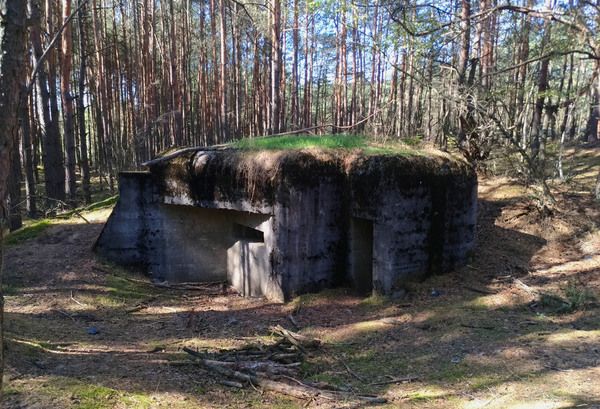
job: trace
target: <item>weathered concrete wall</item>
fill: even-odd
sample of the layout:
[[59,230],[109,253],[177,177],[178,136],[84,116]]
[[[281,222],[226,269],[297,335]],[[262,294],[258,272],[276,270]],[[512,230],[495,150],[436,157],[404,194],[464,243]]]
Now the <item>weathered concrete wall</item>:
[[476,211],[476,174],[467,165],[442,155],[430,157],[420,156],[366,155],[355,152],[308,151],[250,152],[232,150],[218,151],[212,150],[185,155],[153,167],[150,175],[129,174],[121,178],[121,198],[98,243],[98,251],[117,262],[145,265],[154,276],[173,281],[204,281],[227,280],[242,294],[252,296],[262,295],[281,302],[295,295],[347,283],[363,290],[367,288],[383,294],[392,293],[410,280],[445,271],[465,261],[474,243]]
[[404,190],[393,189],[380,197],[381,203],[374,225],[373,274],[373,288],[377,293],[386,294],[391,292],[410,278],[416,279],[425,276],[428,271],[428,263],[431,256],[429,245],[431,222],[430,218],[431,212],[431,194],[427,187],[421,187]]
[[226,265],[227,261],[227,249],[233,244],[232,229],[232,215],[223,210],[204,209],[187,206],[168,205],[160,204],[159,209],[160,216],[156,221],[156,228],[160,238],[155,243],[148,254],[151,260],[151,272],[153,276],[172,282],[181,281],[224,281],[227,277]]
[[407,281],[422,278],[429,275],[448,271],[456,265],[465,262],[474,243],[476,216],[476,176],[472,169],[448,160],[433,161],[428,158],[409,159],[400,157],[390,157],[372,156],[352,161],[347,170],[350,186],[352,215],[373,220],[373,288],[377,293],[388,294],[403,286]]
[[303,293],[331,287],[342,282],[344,277],[346,246],[345,240],[346,226],[344,203],[340,198],[343,194],[343,185],[340,178],[330,177],[321,179],[320,183],[315,186],[301,189],[290,188],[286,193],[286,200],[282,204],[275,207],[274,217],[276,240],[273,256],[273,273],[282,277],[282,289],[286,298]]
[[146,242],[150,233],[146,228],[147,213],[152,210],[147,208],[153,205],[153,186],[150,173],[146,172],[128,172],[120,175],[119,180],[120,195],[116,205],[105,225],[101,234],[94,247],[95,251],[112,261],[127,266],[138,266],[146,269],[148,262],[146,255]]
[[461,179],[449,180],[448,188],[446,192],[444,225],[443,230],[444,238],[444,242],[442,254],[442,271],[449,271],[458,266],[466,262],[472,249],[474,248],[475,243],[477,216],[477,178],[465,178]]

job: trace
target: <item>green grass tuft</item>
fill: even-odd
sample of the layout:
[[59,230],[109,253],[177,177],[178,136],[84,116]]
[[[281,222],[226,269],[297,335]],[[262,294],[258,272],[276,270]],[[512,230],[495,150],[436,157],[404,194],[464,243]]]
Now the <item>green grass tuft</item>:
[[40,395],[45,395],[60,401],[66,398],[71,400],[69,407],[76,409],[106,409],[118,407],[123,407],[135,409],[146,409],[152,407],[153,402],[150,396],[142,392],[129,392],[93,383],[89,383],[71,378],[63,377],[56,377],[52,376],[36,391]]
[[112,297],[124,300],[131,299],[138,299],[148,297],[152,292],[148,287],[143,285],[132,282],[123,277],[112,275],[107,277],[107,282],[108,290]]
[[375,310],[379,309],[384,308],[392,304],[390,298],[388,297],[376,294],[373,294],[360,301],[360,306],[367,310]]
[[541,294],[539,302],[540,306],[548,313],[561,314],[565,314],[584,309],[588,303],[596,302],[596,296],[590,289],[570,281],[567,286],[563,289],[564,297],[554,293],[545,293]]
[[423,153],[410,146],[399,143],[378,144],[374,143],[364,136],[360,135],[340,134],[334,135],[313,136],[307,135],[297,135],[274,137],[247,138],[239,140],[232,145],[236,148],[246,150],[297,150],[310,148],[333,149],[359,149],[364,153],[368,155],[395,155],[406,156],[423,155]]
[[5,237],[4,242],[5,245],[15,245],[34,238],[38,236],[48,228],[52,225],[52,221],[45,219],[36,221],[16,231],[11,233]]
[[589,288],[579,285],[574,282],[569,282],[564,290],[565,296],[570,306],[571,310],[579,310],[585,307],[589,303],[597,301],[597,298],[593,291]]
[[363,148],[367,147],[367,140],[364,136],[354,135],[340,134],[336,135],[316,136],[298,135],[275,137],[247,138],[238,141],[234,143],[235,147],[240,149],[255,150],[287,150],[311,148],[340,149],[346,149]]

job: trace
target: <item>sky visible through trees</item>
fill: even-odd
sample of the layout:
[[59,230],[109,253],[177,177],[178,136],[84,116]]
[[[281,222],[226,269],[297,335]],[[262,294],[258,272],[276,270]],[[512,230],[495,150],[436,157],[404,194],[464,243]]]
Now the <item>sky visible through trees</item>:
[[507,3],[500,0],[403,1],[309,0],[269,1],[217,0],[28,0],[29,25],[28,56],[22,70],[23,102],[20,114],[20,155],[15,154],[11,174],[10,202],[15,214],[22,203],[31,216],[62,201],[73,205],[91,200],[90,182],[93,178],[113,190],[118,171],[139,168],[141,163],[172,147],[226,143],[242,138],[284,133],[357,133],[387,141],[426,142],[441,148],[458,151],[479,167],[490,157],[503,155],[514,158],[519,173],[534,181],[563,176],[562,149],[568,142],[597,142],[600,111],[600,46],[596,42],[600,21],[600,1],[525,0]]

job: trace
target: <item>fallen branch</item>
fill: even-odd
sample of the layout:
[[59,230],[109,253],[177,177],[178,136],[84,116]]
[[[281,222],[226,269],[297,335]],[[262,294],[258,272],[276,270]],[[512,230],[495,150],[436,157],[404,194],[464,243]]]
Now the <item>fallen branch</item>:
[[240,361],[236,362],[226,361],[209,360],[205,360],[212,365],[218,365],[232,369],[241,371],[264,372],[274,375],[284,375],[291,376],[295,375],[294,369],[298,368],[301,362],[289,364],[283,364],[275,362],[263,361]]
[[368,384],[371,386],[386,385],[391,384],[404,383],[408,383],[419,380],[421,378],[414,376],[409,376],[401,378],[396,378],[389,376],[392,379],[385,381],[375,382]]
[[366,380],[355,372],[342,360],[338,358],[338,361],[342,363],[348,373],[358,380],[364,383]]
[[513,281],[517,286],[526,292],[530,294],[535,296],[539,296],[540,295],[539,291],[538,291],[531,287],[527,285],[522,281],[520,279],[516,279],[516,277]]
[[67,317],[73,321],[75,322],[76,321],[74,317],[66,312],[59,309],[55,309],[53,310]]
[[226,286],[226,282],[222,281],[206,282],[193,282],[171,283],[165,281],[163,282],[153,282],[152,285],[162,288],[185,291],[205,291],[213,289],[217,286],[221,286],[221,292],[217,294],[208,294],[211,295],[222,295]]
[[88,306],[85,304],[80,302],[74,298],[74,295],[72,290],[70,293],[70,297],[72,301],[73,301],[77,304],[81,306]]
[[284,362],[295,361],[301,358],[301,354],[296,352],[292,352],[294,353],[275,353],[267,357],[271,360],[279,362]]
[[223,145],[218,145],[198,147],[199,146],[193,147],[183,148],[176,151],[154,159],[141,164],[145,167],[150,167],[160,163],[174,159],[184,154],[202,151],[211,151],[220,150],[228,147],[231,144],[221,144]]
[[294,317],[293,314],[289,314],[291,315],[288,315],[288,319],[296,329],[300,329],[300,327]]
[[243,384],[238,382],[229,381],[225,380],[222,380],[218,382],[221,384],[230,387],[239,388],[239,389],[243,388]]
[[212,360],[205,359],[202,354],[185,347],[182,349],[194,358],[194,360],[205,368],[222,376],[233,379],[243,384],[247,384],[267,390],[280,393],[297,398],[311,400],[317,398],[322,398],[334,401],[356,399],[370,403],[386,403],[387,399],[374,396],[364,395],[354,395],[350,393],[335,391],[329,391],[310,386],[294,378],[295,384],[291,384],[264,378],[256,375],[247,374],[235,369],[231,369],[225,365]]
[[493,326],[480,326],[468,324],[460,324],[460,326],[465,328],[480,329],[493,330],[496,328]]
[[147,299],[140,302],[134,306],[125,310],[127,314],[128,313],[133,313],[139,311],[148,307],[150,303],[156,301],[158,297],[151,297]]
[[306,349],[317,348],[321,345],[321,341],[316,339],[311,338],[288,330],[279,325],[271,328],[274,333],[283,337],[300,350],[304,353],[306,353]]
[[479,288],[468,286],[464,286],[462,287],[466,289],[477,293],[488,295],[493,295],[497,294],[497,292],[490,290]]

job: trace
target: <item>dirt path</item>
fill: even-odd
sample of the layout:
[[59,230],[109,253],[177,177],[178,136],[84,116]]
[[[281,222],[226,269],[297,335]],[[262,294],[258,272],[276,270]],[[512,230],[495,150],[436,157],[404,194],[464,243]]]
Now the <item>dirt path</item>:
[[[461,270],[412,285],[404,299],[358,298],[344,289],[303,296],[284,306],[241,298],[218,285],[197,292],[156,288],[145,277],[120,270],[95,258],[90,249],[108,212],[100,211],[88,214],[91,224],[75,219],[54,224],[30,239],[7,247],[5,274],[6,289],[7,383],[5,408],[89,408],[302,407],[307,403],[268,393],[227,388],[201,369],[188,363],[181,349],[185,345],[206,350],[226,349],[270,340],[269,327],[278,324],[291,327],[288,315],[293,312],[303,333],[321,338],[326,345],[303,364],[302,371],[307,379],[327,381],[354,391],[379,394],[389,399],[389,407],[444,408],[551,408],[600,407],[600,310],[597,297],[600,293],[600,236],[598,207],[585,195],[559,195],[559,209],[549,216],[539,213],[523,189],[506,179],[484,180],[480,186],[479,243],[472,262]],[[418,376],[419,380],[404,384],[372,385],[390,377]],[[309,402],[310,407],[340,407],[351,403]]]

